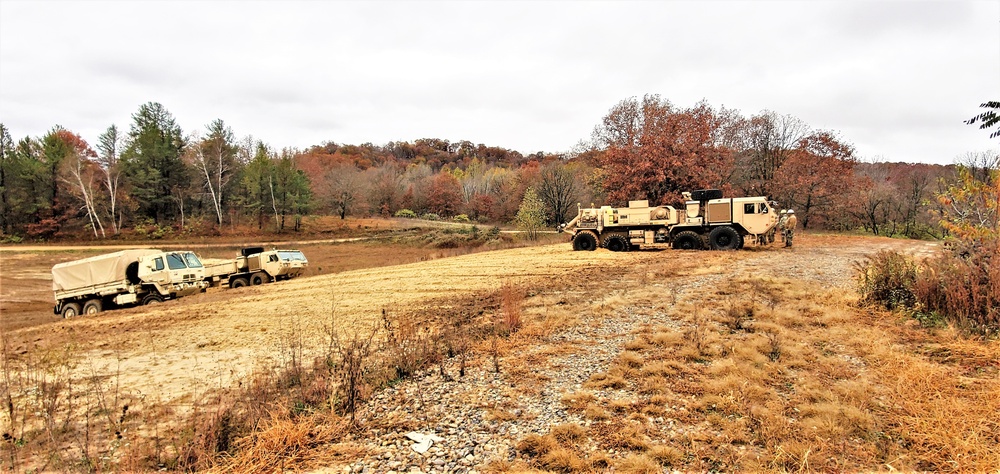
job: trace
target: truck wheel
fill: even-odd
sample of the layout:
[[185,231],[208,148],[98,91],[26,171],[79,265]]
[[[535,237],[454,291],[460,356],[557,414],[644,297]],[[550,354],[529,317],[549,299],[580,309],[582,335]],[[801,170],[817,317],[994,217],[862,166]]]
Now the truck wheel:
[[604,247],[613,252],[621,252],[629,250],[629,243],[627,237],[622,234],[613,234],[605,238],[604,243]]
[[82,311],[84,315],[95,315],[101,312],[103,308],[102,301],[99,299],[91,299],[84,304]]
[[63,305],[61,316],[64,318],[71,318],[75,317],[79,315],[81,310],[79,303],[74,302],[70,302]]
[[573,249],[577,251],[592,251],[596,249],[597,245],[597,240],[595,235],[588,231],[577,233],[573,240]]
[[141,304],[146,305],[157,304],[163,302],[163,298],[159,295],[154,293],[155,294],[149,294],[144,297]]
[[733,228],[729,226],[722,226],[714,228],[709,235],[709,240],[712,250],[734,250],[739,248],[742,243],[742,238],[738,232]]
[[698,250],[702,249],[702,239],[700,235],[693,231],[682,231],[675,236],[672,243],[672,248],[682,250]]
[[230,288],[238,288],[248,286],[249,282],[246,277],[241,277],[230,280]]
[[257,286],[266,283],[270,281],[269,277],[263,272],[258,272],[251,275],[250,280],[250,285]]

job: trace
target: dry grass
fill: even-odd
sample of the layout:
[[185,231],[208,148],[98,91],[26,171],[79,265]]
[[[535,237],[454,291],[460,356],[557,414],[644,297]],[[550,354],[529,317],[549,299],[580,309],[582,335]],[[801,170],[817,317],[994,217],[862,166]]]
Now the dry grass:
[[[853,296],[790,280],[749,278],[724,285],[700,302],[673,306],[673,311],[687,326],[681,331],[649,326],[626,345],[607,371],[595,373],[584,386],[593,392],[565,394],[564,402],[593,421],[586,434],[605,449],[633,453],[612,461],[617,471],[656,472],[665,467],[683,470],[809,471],[918,470],[983,473],[1000,465],[1000,423],[994,415],[1000,411],[1000,352],[996,341],[973,341],[952,330],[925,331],[903,323],[889,315],[857,310]],[[607,298],[594,310],[613,315],[615,308]],[[671,420],[667,425],[643,423],[647,416]],[[591,395],[614,389],[615,396]],[[685,436],[679,436],[673,427],[684,427]],[[615,420],[633,421],[609,423],[612,412]]]

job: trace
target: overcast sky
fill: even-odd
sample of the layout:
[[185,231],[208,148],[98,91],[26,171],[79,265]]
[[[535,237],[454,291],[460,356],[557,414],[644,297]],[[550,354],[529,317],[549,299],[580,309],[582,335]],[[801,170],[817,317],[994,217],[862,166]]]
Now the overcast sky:
[[221,118],[241,137],[250,135],[275,147],[306,147],[327,142],[354,144],[437,138],[506,147],[525,153],[567,151],[585,139],[613,105],[624,99],[655,93],[683,108],[702,100],[753,115],[765,109],[799,118],[815,129],[833,130],[855,146],[860,159],[948,164],[966,152],[1000,149],[1000,140],[961,122],[980,112],[979,103],[1000,99],[1000,1],[800,1],[489,2],[199,1],[40,1],[0,0],[0,118],[15,139],[40,136],[57,124],[82,135],[91,145],[111,123],[127,131],[141,103],[161,102],[186,133],[202,132],[213,119]]

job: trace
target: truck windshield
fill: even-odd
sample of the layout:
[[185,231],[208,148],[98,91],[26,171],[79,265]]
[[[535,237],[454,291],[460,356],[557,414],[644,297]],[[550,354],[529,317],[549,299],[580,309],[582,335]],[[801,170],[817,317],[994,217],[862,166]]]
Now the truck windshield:
[[278,251],[279,258],[284,261],[306,261],[306,257],[304,255],[301,251]]
[[189,252],[184,254],[184,258],[188,268],[202,268],[203,265],[198,258],[194,253]]
[[183,256],[180,254],[173,253],[171,254],[167,254],[166,259],[168,268],[171,270],[179,270],[187,268],[184,263]]

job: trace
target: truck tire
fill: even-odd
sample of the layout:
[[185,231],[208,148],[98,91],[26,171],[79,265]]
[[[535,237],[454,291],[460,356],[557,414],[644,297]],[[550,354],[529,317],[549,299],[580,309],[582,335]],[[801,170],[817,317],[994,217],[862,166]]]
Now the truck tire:
[[262,272],[257,272],[250,276],[250,285],[257,286],[266,283],[270,282],[270,278],[266,273]]
[[732,226],[721,226],[715,228],[710,232],[709,237],[710,246],[714,250],[736,250],[742,246],[742,237]]
[[694,231],[682,231],[675,236],[672,243],[672,248],[682,250],[699,250],[703,248],[702,241],[702,237]]
[[244,287],[249,285],[249,280],[245,277],[239,277],[230,280],[230,288],[237,288]]
[[596,249],[597,245],[597,238],[591,231],[584,231],[577,234],[573,239],[573,249],[576,251],[592,251]]
[[162,303],[163,299],[159,294],[152,293],[145,296],[142,301],[142,305],[148,305]]
[[628,251],[630,247],[627,236],[620,233],[614,233],[606,236],[603,242],[604,247],[613,252],[621,252]]
[[82,310],[82,314],[90,316],[95,315],[99,313],[103,310],[103,304],[101,299],[96,299],[96,298],[87,301],[83,306]]
[[61,315],[64,318],[72,318],[80,315],[81,308],[78,302],[70,302],[64,304],[62,308]]

